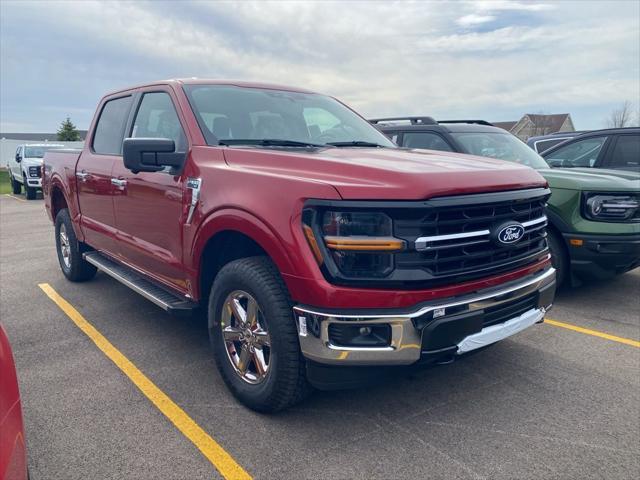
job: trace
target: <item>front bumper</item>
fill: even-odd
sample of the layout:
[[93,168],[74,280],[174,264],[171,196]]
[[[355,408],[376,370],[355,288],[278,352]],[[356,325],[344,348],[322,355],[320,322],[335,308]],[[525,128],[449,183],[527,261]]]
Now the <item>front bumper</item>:
[[[532,325],[543,321],[545,312],[551,307],[555,292],[555,270],[550,267],[542,271],[500,286],[461,296],[423,303],[407,311],[322,311],[301,305],[295,306],[294,311],[302,353],[307,359],[319,364],[360,366],[367,365],[408,365],[421,361],[440,361],[444,358],[469,352],[512,335]],[[387,345],[371,346],[337,345],[331,332],[352,326],[367,327],[385,326],[389,332]]]
[[564,233],[564,238],[569,250],[572,273],[582,278],[605,279],[630,270],[640,265],[640,234],[626,235],[589,235]]
[[33,188],[41,188],[42,186],[42,179],[40,178],[32,177],[28,177],[26,178],[27,184],[27,186]]

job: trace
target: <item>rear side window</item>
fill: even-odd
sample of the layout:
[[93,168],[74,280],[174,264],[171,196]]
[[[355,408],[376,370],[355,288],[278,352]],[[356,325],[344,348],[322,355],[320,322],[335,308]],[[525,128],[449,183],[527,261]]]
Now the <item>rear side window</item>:
[[446,151],[452,151],[452,149],[448,143],[439,135],[431,132],[408,132],[403,134],[402,146],[409,148],[415,148],[435,150]]
[[144,94],[134,122],[132,133],[131,137],[164,138],[173,139],[176,152],[185,152],[187,148],[187,141],[171,98],[166,92],[153,92]]
[[621,135],[617,141],[609,162],[609,166],[612,168],[640,171],[640,135]]
[[132,101],[132,96],[127,96],[106,102],[100,115],[94,134],[92,147],[95,153],[113,155],[121,155],[125,126]]

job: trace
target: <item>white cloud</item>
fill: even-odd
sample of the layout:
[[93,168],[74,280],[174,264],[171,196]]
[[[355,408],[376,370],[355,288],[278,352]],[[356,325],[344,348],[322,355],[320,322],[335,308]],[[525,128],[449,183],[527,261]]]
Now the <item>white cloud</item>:
[[469,26],[478,25],[490,22],[496,19],[496,17],[492,15],[487,15],[469,14],[464,16],[457,19],[456,22],[458,25],[465,26]]

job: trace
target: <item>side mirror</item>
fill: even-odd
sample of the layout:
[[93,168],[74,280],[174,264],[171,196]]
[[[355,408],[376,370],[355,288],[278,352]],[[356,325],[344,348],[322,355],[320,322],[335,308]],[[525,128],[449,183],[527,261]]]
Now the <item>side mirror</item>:
[[22,158],[20,154],[16,153],[15,157],[15,161],[18,163],[20,163],[22,159]]
[[175,169],[180,169],[183,165],[186,158],[186,152],[181,153],[175,152],[175,145],[173,139],[163,138],[126,138],[123,142],[123,159],[125,167],[134,173],[143,172],[155,172],[160,171],[167,167]]

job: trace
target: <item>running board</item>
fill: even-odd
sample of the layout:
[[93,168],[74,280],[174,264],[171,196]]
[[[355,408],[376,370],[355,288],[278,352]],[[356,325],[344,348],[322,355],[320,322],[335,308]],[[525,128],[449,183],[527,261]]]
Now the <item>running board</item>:
[[189,315],[198,307],[197,303],[175,294],[160,286],[156,283],[146,278],[131,268],[110,259],[96,251],[93,251],[82,254],[84,259],[108,275],[122,283],[171,314],[181,315]]

